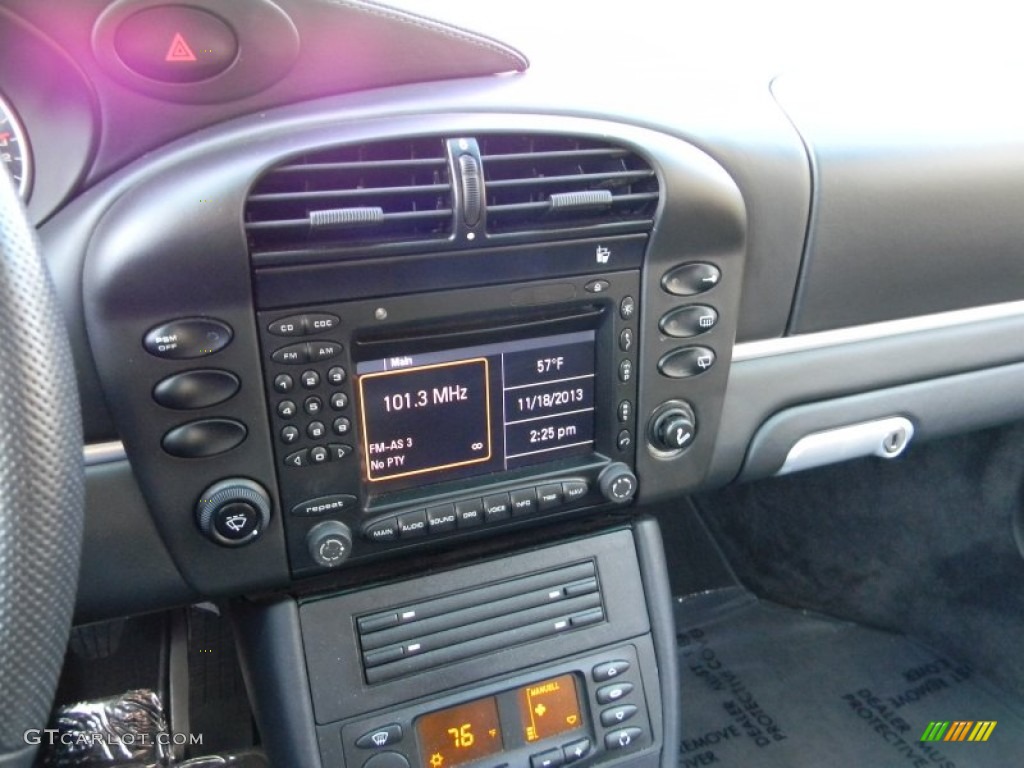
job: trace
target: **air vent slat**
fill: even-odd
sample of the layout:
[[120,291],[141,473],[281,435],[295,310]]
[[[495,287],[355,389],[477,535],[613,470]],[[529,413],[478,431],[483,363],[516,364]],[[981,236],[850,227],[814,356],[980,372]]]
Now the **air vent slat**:
[[394,140],[327,148],[289,159],[265,173],[254,186],[246,203],[245,224],[253,257],[272,253],[308,254],[350,250],[360,257],[369,245],[443,242],[451,237],[454,226],[453,196],[445,142],[440,138]]
[[606,231],[613,227],[616,231],[649,231],[658,204],[659,184],[654,168],[636,152],[601,140],[569,136],[508,134],[487,136],[479,139],[486,192],[487,232],[495,236],[546,232],[554,236],[575,236]]

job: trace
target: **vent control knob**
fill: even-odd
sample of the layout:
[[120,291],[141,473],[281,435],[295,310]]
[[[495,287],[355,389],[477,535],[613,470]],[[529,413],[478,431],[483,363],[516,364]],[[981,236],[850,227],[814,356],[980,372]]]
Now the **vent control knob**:
[[313,527],[308,533],[306,539],[307,547],[310,555],[317,564],[325,568],[334,568],[339,566],[350,556],[352,549],[352,535],[349,527],[338,521],[325,521]]
[[638,485],[637,477],[627,465],[621,462],[616,462],[611,464],[603,470],[598,479],[598,485],[606,500],[616,503],[625,504],[632,500],[636,492]]
[[254,481],[242,478],[234,478],[221,481],[207,488],[200,497],[196,509],[196,516],[199,529],[210,539],[221,546],[236,547],[250,544],[261,536],[269,522],[271,513],[271,500],[264,488]]

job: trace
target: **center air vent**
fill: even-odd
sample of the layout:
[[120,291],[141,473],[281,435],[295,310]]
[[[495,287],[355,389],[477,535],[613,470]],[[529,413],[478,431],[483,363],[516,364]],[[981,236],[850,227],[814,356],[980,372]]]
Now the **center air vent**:
[[574,233],[624,231],[643,231],[651,227],[658,202],[658,180],[651,166],[633,151],[602,141],[562,136],[504,134],[478,137],[486,194],[487,230],[489,235],[512,233],[564,231]]
[[444,242],[453,232],[452,190],[445,141],[438,137],[377,142],[326,149],[293,158],[275,167],[260,178],[247,199],[245,225],[253,255],[318,251],[333,251],[386,243]]

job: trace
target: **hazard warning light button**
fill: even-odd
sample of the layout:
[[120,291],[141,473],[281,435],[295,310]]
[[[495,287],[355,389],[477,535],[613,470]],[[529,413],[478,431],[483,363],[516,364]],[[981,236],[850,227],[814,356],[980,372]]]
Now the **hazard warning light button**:
[[128,17],[118,27],[113,41],[116,52],[123,63],[138,74],[157,81],[168,83],[194,83],[215,77],[229,68],[238,56],[238,41],[230,25],[214,14],[192,7],[177,5],[162,5],[148,8]]

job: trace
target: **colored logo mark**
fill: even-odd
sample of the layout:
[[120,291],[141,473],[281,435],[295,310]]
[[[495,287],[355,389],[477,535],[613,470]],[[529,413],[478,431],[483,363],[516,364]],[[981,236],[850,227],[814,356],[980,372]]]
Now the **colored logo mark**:
[[997,721],[932,721],[921,736],[920,741],[927,742],[945,741],[950,742],[983,742],[988,740],[997,725]]

